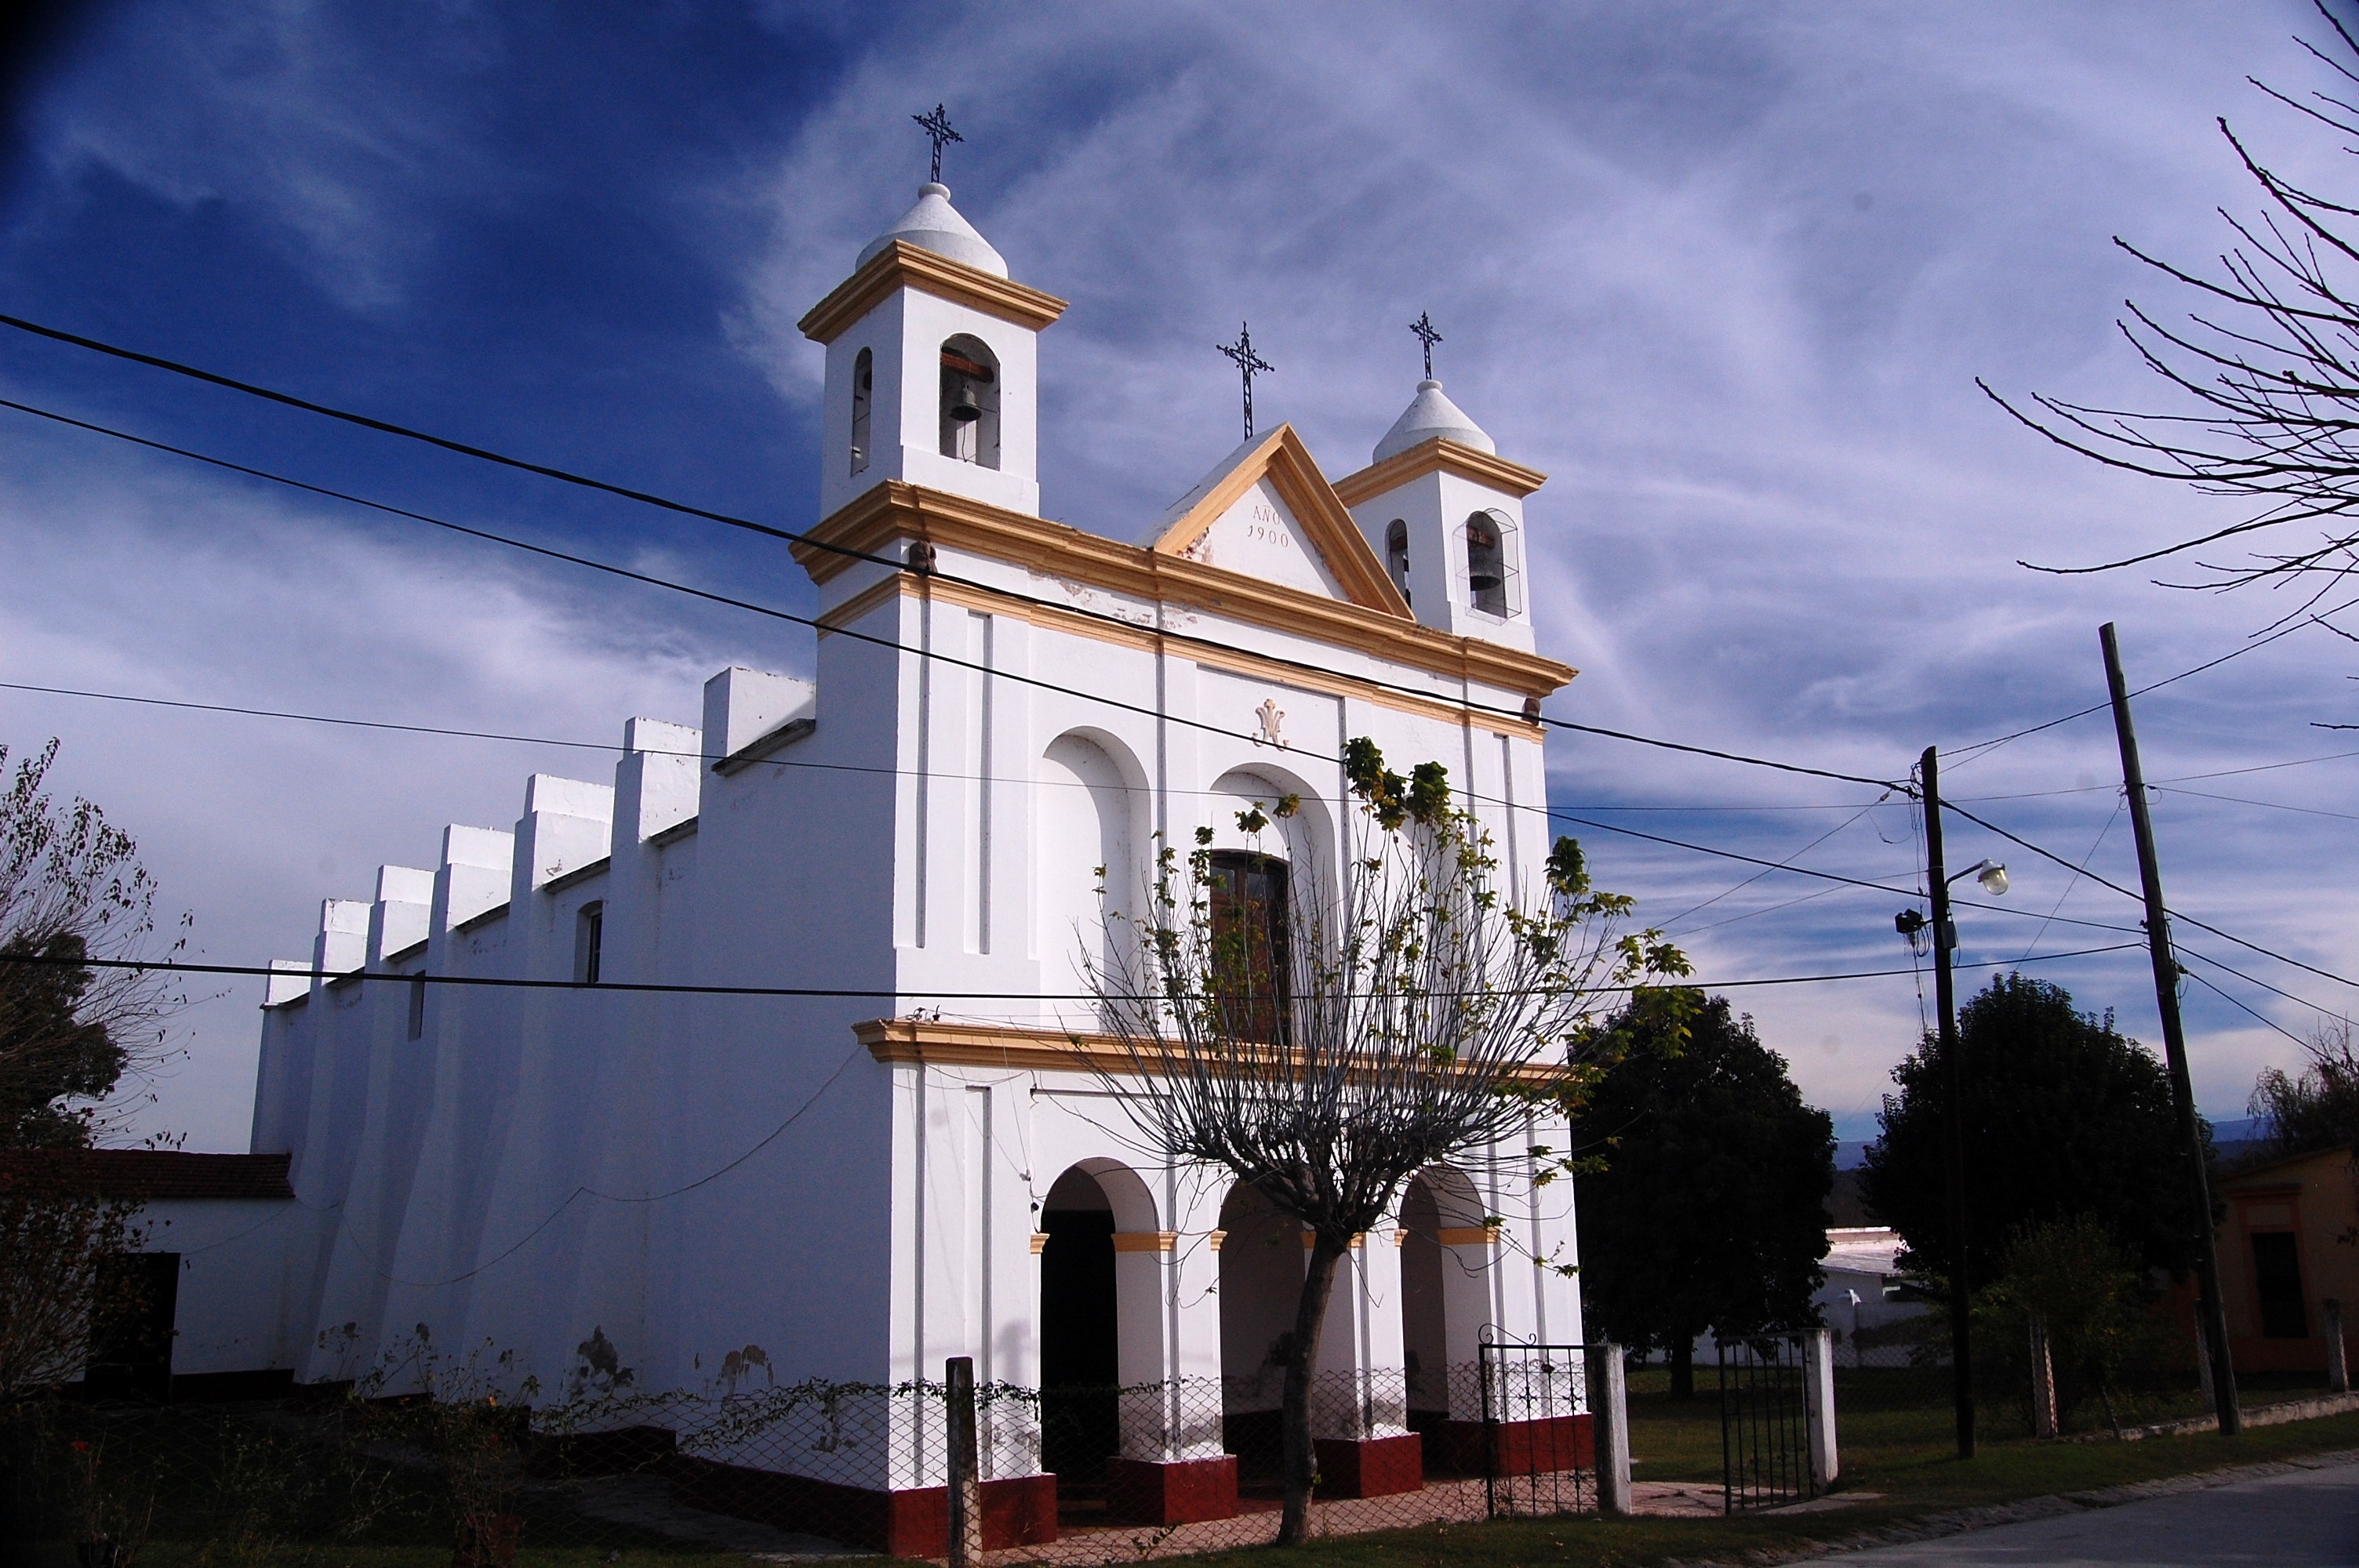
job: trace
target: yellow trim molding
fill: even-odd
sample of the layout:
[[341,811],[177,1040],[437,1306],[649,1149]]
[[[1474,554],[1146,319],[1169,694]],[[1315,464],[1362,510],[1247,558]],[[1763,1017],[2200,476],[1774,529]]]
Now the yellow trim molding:
[[1048,1232],[1036,1232],[1029,1235],[1029,1251],[1034,1255],[1039,1255],[1043,1253],[1047,1243],[1050,1238]]
[[1060,298],[897,239],[855,271],[803,317],[798,326],[806,337],[823,344],[831,341],[896,290],[906,287],[934,295],[1037,331],[1057,321],[1068,305]]
[[1209,1250],[1215,1253],[1221,1251],[1227,1234],[1225,1229],[1215,1228],[1206,1233]]
[[[814,582],[824,584],[855,563],[851,554],[900,556],[899,541],[919,540],[1024,567],[1043,577],[1094,587],[1153,604],[1180,606],[1288,633],[1455,680],[1545,698],[1579,674],[1560,661],[1485,641],[1441,633],[1389,612],[1274,583],[1147,547],[1133,546],[973,500],[889,480],[878,483],[816,525],[790,549]],[[847,604],[821,618],[824,623],[843,624]],[[1160,643],[1154,627],[1141,626],[1137,635]],[[928,578],[932,591],[946,592],[953,586]],[[1172,651],[1194,657],[1193,645],[1180,643]],[[1104,622],[1077,617],[1082,624],[1106,628]]]
[[1497,1244],[1501,1239],[1503,1227],[1498,1226],[1468,1227],[1440,1227],[1436,1234],[1439,1244],[1445,1246],[1485,1246]]
[[1175,1250],[1177,1233],[1170,1231],[1136,1233],[1115,1232],[1112,1237],[1113,1249],[1117,1254],[1140,1253],[1168,1253]]
[[[853,1025],[854,1034],[879,1064],[945,1066],[978,1066],[1008,1070],[1073,1072],[1124,1077],[1139,1076],[1136,1059],[1118,1037],[1102,1033],[1082,1034],[1044,1026],[967,1023],[913,1018],[868,1020]],[[1559,1082],[1562,1073],[1535,1060],[1506,1076],[1512,1083],[1542,1088]]]
[[1333,492],[1349,508],[1434,471],[1445,471],[1519,498],[1538,490],[1546,481],[1546,474],[1438,436],[1332,482]]
[[1465,709],[1441,699],[1418,697],[1353,676],[1307,669],[1245,652],[1170,641],[1151,629],[1112,622],[1014,598],[993,589],[906,573],[882,579],[819,618],[819,636],[852,625],[897,595],[926,598],[1150,654],[1159,653],[1272,683],[1360,701],[1444,723],[1466,722],[1495,733],[1536,741],[1544,738],[1544,728],[1503,712]]

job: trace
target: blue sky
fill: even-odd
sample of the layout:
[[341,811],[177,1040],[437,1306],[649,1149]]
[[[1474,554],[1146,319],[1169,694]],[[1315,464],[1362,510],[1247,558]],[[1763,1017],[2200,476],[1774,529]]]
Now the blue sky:
[[[2350,157],[2244,82],[2326,83],[2291,38],[2324,29],[2294,0],[2138,5],[974,6],[180,4],[90,6],[20,90],[0,193],[0,309],[785,527],[812,522],[818,351],[791,325],[911,198],[926,149],[908,115],[942,100],[963,133],[944,178],[1019,277],[1074,302],[1044,342],[1043,510],[1128,538],[1234,443],[1234,384],[1212,346],[1248,317],[1269,360],[1262,417],[1292,419],[1332,474],[1356,469],[1412,391],[1420,309],[1446,332],[1436,369],[1506,454],[1552,475],[1528,507],[1543,645],[1585,671],[1550,709],[1560,717],[1891,778],[1928,743],[1958,748],[2101,697],[2095,626],[2116,619],[2136,680],[2233,650],[2278,611],[2267,596],[2177,594],[2133,574],[2062,580],[2022,571],[2017,557],[2076,561],[2234,520],[2234,504],[2096,470],[2011,427],[1973,387],[2151,402],[2113,325],[2124,297],[2185,308],[2108,243],[2114,234],[2199,265],[2255,200],[2212,121],[2226,114],[2292,176],[2347,194]],[[0,512],[14,590],[0,600],[0,663],[16,681],[605,741],[634,712],[692,721],[701,676],[729,661],[801,667],[808,640],[786,629],[260,487],[0,412]],[[65,741],[59,777],[130,827],[208,957],[238,963],[303,953],[321,896],[364,897],[377,862],[429,863],[441,823],[511,821],[527,771],[582,772],[580,755],[0,694],[0,741]],[[0,395],[799,610],[810,594],[783,549],[12,334],[0,343]],[[2212,923],[2343,974],[2359,970],[2348,850],[2354,758],[2174,786],[2155,806],[2173,900]],[[1631,827],[1903,885],[1918,854],[1906,807],[1868,791],[1566,735],[1551,744],[1556,804]],[[1585,829],[1601,877],[1675,924],[1711,979],[1906,967],[1888,895],[1822,885]],[[2357,719],[2348,645],[2302,633],[2141,702],[2149,774],[2161,780],[2359,749],[2311,722]],[[1950,781],[1981,812],[2119,881],[2133,875],[2109,728],[2097,717],[1987,753]],[[1909,979],[1740,992],[1810,1093],[1857,1137],[1920,1015]],[[232,986],[191,1011],[147,1122],[210,1148],[244,1146],[256,998]],[[2000,853],[2016,876],[2006,912],[1966,914],[1963,957],[2004,961],[2126,938],[2049,923],[2070,879],[1961,826],[1951,862]],[[2197,1083],[2209,1112],[2236,1117],[2257,1068],[2294,1058],[2293,1042],[2198,986],[2188,1000]],[[2038,967],[2156,1040],[2144,960],[2133,952]],[[2209,940],[2190,945],[2337,1013],[2349,989]],[[2210,969],[2238,1000],[2298,1035],[2321,1013]],[[2060,914],[2126,925],[2127,905],[2083,883]]]

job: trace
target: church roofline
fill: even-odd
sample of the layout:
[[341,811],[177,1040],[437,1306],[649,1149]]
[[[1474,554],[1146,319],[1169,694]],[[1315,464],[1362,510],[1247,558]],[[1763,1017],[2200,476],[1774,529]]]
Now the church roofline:
[[1160,556],[1182,557],[1258,481],[1266,478],[1285,503],[1343,592],[1355,603],[1385,614],[1410,621],[1414,615],[1289,423],[1282,424],[1226,470],[1187,511],[1164,528],[1150,547]]
[[1547,481],[1547,474],[1443,438],[1433,438],[1332,482],[1332,490],[1346,507],[1354,506],[1433,471],[1445,471],[1520,498],[1536,491]]
[[1180,604],[1458,680],[1544,698],[1571,681],[1578,671],[1556,660],[1498,643],[1437,631],[1386,612],[1099,535],[967,498],[890,480],[880,482],[810,530],[790,550],[816,583],[823,584],[857,563],[857,557],[886,555],[897,539],[920,540],[1026,567],[1047,577],[1082,583],[1159,604]]
[[908,287],[962,304],[1036,331],[1060,319],[1068,301],[898,239],[866,262],[813,308],[797,324],[805,336],[822,344],[830,342],[898,288]]

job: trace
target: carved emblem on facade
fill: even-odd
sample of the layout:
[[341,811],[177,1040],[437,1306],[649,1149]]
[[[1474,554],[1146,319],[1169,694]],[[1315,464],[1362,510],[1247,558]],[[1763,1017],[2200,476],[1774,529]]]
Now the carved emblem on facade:
[[1266,744],[1282,749],[1288,745],[1281,734],[1280,727],[1286,714],[1277,708],[1274,698],[1267,698],[1254,712],[1261,732],[1256,739],[1256,744]]

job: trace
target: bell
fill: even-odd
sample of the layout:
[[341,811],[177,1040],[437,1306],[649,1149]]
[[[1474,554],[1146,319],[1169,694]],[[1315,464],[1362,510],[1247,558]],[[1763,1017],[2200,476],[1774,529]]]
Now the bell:
[[974,399],[970,384],[961,380],[955,398],[949,411],[949,417],[954,422],[962,424],[975,422],[981,418],[982,411]]
[[1505,579],[1490,571],[1477,570],[1470,573],[1469,579],[1470,587],[1480,593],[1500,588]]

